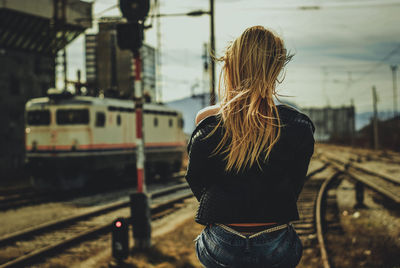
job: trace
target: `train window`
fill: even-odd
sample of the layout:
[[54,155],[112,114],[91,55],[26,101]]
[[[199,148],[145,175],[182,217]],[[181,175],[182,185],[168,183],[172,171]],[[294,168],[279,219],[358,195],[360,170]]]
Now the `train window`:
[[56,121],[58,125],[69,125],[84,124],[88,124],[89,122],[89,113],[88,109],[58,109],[56,113]]
[[121,117],[118,113],[116,121],[118,126],[121,125]]
[[27,114],[27,124],[30,125],[49,125],[50,123],[50,111],[48,110],[37,110],[35,111],[28,111]]
[[179,118],[178,121],[179,127],[182,129],[184,126],[184,122],[183,118]]
[[105,125],[105,114],[102,112],[96,112],[96,119],[95,126],[98,127],[104,127]]
[[153,123],[154,121],[154,126],[157,127],[158,125],[158,119],[159,118],[155,117]]
[[169,119],[168,123],[169,121],[169,127],[172,127],[173,125],[173,120],[171,119]]

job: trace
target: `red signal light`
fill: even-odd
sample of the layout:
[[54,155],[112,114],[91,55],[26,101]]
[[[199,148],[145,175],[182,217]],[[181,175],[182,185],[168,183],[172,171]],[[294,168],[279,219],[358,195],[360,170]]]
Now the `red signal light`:
[[122,226],[122,222],[120,221],[116,221],[115,224],[116,227],[119,228]]

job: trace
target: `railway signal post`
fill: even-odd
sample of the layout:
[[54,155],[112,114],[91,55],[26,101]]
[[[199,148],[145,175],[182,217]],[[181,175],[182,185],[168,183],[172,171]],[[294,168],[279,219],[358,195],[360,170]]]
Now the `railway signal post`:
[[145,164],[144,143],[143,120],[143,96],[141,78],[141,64],[140,49],[142,45],[144,28],[143,24],[149,10],[150,0],[120,0],[119,2],[121,11],[123,15],[129,22],[117,25],[117,36],[118,44],[121,49],[127,49],[131,50],[135,58],[135,92],[134,96],[136,120],[136,156],[137,178],[137,192],[130,196],[131,204],[131,216],[133,229],[134,247],[140,249],[145,249],[150,247],[151,243],[150,211],[148,197],[146,193],[145,174],[144,170]]
[[113,222],[112,227],[112,256],[119,262],[128,257],[129,251],[129,227],[127,221],[123,218],[118,218]]

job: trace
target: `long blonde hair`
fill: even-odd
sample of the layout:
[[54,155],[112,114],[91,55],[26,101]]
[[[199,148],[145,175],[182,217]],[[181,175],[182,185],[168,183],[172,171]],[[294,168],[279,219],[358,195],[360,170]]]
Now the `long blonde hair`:
[[[292,56],[287,55],[283,40],[262,26],[255,26],[247,29],[235,40],[228,46],[224,56],[218,59],[224,63],[220,76],[219,87],[220,109],[218,113],[222,118],[217,127],[211,132],[209,136],[222,124],[225,130],[224,135],[215,149],[213,154],[226,154],[225,158],[227,162],[225,170],[238,172],[243,169],[257,163],[260,168],[259,158],[262,153],[266,162],[273,147],[279,139],[281,122],[273,98],[276,93],[275,89],[277,83],[281,83],[278,78],[284,66]],[[221,80],[225,82],[221,87]]]

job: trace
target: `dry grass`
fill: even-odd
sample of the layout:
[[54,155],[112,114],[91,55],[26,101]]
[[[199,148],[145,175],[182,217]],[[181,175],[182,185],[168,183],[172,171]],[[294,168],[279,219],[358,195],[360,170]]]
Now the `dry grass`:
[[200,268],[202,267],[196,257],[194,247],[194,238],[202,231],[203,227],[193,222],[193,219],[189,219],[177,227],[174,231],[162,236],[157,237],[153,241],[154,246],[152,246],[150,250],[145,252],[136,251],[132,251],[129,258],[125,260],[125,262],[116,266],[118,267],[153,268]]

